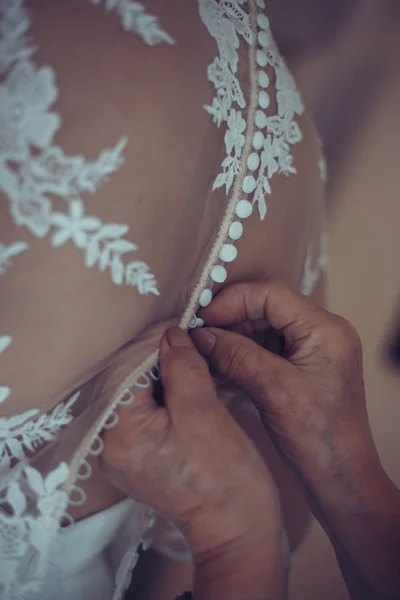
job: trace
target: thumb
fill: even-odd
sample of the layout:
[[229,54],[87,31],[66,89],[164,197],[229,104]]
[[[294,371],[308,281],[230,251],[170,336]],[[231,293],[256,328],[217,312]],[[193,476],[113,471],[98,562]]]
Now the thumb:
[[250,339],[237,333],[216,328],[195,329],[191,335],[194,343],[202,355],[206,357],[211,367],[212,367],[231,382],[242,388],[251,398],[260,411],[268,410],[268,398],[273,397],[276,392],[281,392],[285,373],[290,366],[287,361],[263,348]]
[[207,412],[215,403],[215,387],[206,362],[196,349],[188,334],[176,326],[167,331],[161,343],[160,354],[161,379],[163,384],[165,404],[172,417],[189,419],[199,412]]

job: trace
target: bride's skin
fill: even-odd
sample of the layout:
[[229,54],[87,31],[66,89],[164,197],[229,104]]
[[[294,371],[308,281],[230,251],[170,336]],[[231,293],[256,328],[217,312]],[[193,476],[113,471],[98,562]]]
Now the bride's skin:
[[[129,286],[115,286],[104,273],[83,267],[82,253],[70,244],[51,252],[48,240],[40,240],[15,227],[5,201],[0,203],[0,239],[18,238],[30,242],[30,248],[0,281],[0,330],[11,334],[15,340],[2,358],[2,377],[13,390],[13,402],[1,405],[1,416],[9,416],[36,407],[46,412],[82,384],[100,373],[97,402],[107,403],[123,379],[157,347],[166,328],[183,313],[197,271],[223,215],[226,202],[224,191],[209,192],[225,152],[222,129],[217,129],[202,106],[210,101],[213,91],[206,77],[207,64],[216,56],[216,45],[198,18],[196,3],[183,5],[177,0],[156,4],[163,27],[182,42],[167,48],[145,46],[139,38],[120,33],[116,18],[105,14],[103,9],[78,0],[38,0],[29,7],[33,15],[32,36],[39,46],[34,58],[38,65],[50,64],[55,68],[59,95],[55,108],[62,116],[63,125],[55,140],[68,153],[94,158],[102,148],[113,146],[121,136],[128,136],[124,166],[93,195],[83,198],[88,210],[105,220],[129,224],[131,238],[138,246],[137,259],[147,261],[158,280],[161,296],[141,296]],[[291,149],[298,175],[273,177],[266,220],[261,223],[256,212],[246,221],[244,234],[237,246],[238,258],[229,266],[227,283],[278,277],[298,288],[309,242],[318,256],[323,208],[323,187],[317,165],[320,150],[313,126],[307,115],[297,119],[305,139]],[[72,508],[72,516],[78,520],[119,501],[121,494],[100,472],[96,458],[92,459],[93,476],[82,484],[88,499],[82,507]],[[277,479],[282,481],[281,492],[287,515],[301,502],[274,452],[265,450],[274,464]],[[294,539],[300,537],[305,519],[297,530],[286,524]],[[262,433],[254,432],[263,448],[270,448]],[[174,18],[175,9],[183,16],[179,21]],[[277,111],[272,100],[270,114]],[[80,399],[85,402],[85,388]]]

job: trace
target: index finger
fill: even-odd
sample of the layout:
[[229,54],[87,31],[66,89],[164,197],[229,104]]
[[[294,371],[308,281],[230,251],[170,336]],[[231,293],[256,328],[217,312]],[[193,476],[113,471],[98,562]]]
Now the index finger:
[[201,316],[207,325],[223,327],[232,326],[248,322],[259,321],[263,319],[277,331],[283,334],[287,342],[291,343],[301,335],[301,330],[305,327],[316,326],[323,323],[326,319],[324,310],[319,308],[311,301],[298,292],[292,290],[285,284],[280,281],[272,281],[268,282],[241,283],[228,286],[221,291],[209,305],[200,312]]

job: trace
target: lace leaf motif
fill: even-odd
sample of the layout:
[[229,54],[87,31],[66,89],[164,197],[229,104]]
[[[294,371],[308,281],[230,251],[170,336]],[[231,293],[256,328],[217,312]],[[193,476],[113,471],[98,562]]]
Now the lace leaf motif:
[[40,445],[52,441],[60,430],[71,422],[73,418],[70,411],[79,396],[79,392],[77,392],[67,401],[56,406],[51,413],[41,415],[36,420],[32,420],[41,412],[37,409],[33,409],[20,414],[7,418],[0,418],[0,471],[5,472],[10,468],[12,459],[24,460],[26,457],[25,449],[31,452]]
[[106,11],[115,11],[120,18],[123,28],[127,31],[133,32],[141,36],[145,43],[152,46],[161,43],[173,44],[174,42],[171,36],[161,29],[157,17],[147,14],[144,7],[141,3],[131,0],[91,0],[92,4],[97,5],[104,1]]
[[[80,197],[83,192],[93,194],[104,181],[124,163],[122,154],[127,142],[123,137],[113,148],[102,151],[96,161],[86,161],[83,156],[66,156],[61,148],[53,143],[53,138],[62,124],[58,114],[50,110],[58,96],[54,70],[50,67],[37,68],[27,56],[34,53],[25,36],[29,19],[21,1],[12,4],[12,0],[3,0],[1,7],[3,19],[0,24],[0,48],[5,46],[9,53],[6,63],[10,70],[0,88],[0,189],[8,196],[11,214],[17,225],[27,227],[35,237],[44,238],[49,234],[52,226],[62,230],[51,235],[53,245],[61,245],[60,240],[71,241],[86,254],[86,266],[93,266],[100,262],[93,258],[93,244],[88,248],[89,243],[93,242],[93,236],[85,233],[90,227],[102,237],[105,228],[113,226],[113,245],[107,243],[107,248],[103,248],[102,270],[109,269],[114,283],[136,286],[140,294],[158,294],[156,280],[145,263],[136,260],[125,265],[120,258],[129,251],[135,251],[138,247],[122,237],[130,231],[125,225],[103,223],[95,217],[84,216],[83,202]],[[53,211],[53,196],[68,202],[69,210],[66,214]],[[17,12],[24,26],[11,30],[7,27],[17,19]],[[16,47],[24,49],[12,55]],[[82,217],[76,219],[77,207]],[[115,235],[116,226],[121,234]],[[4,269],[2,260],[0,267]]]
[[[211,35],[216,39],[219,55],[208,67],[208,78],[214,85],[216,93],[211,105],[204,108],[212,115],[214,123],[220,126],[222,122],[227,122],[227,131],[225,136],[226,156],[221,165],[223,170],[216,178],[213,189],[225,186],[227,194],[240,170],[242,153],[245,140],[246,124],[239,109],[245,108],[246,102],[236,75],[238,63],[239,34],[251,45],[253,38],[249,18],[242,7],[246,4],[245,0],[199,0],[200,14]],[[268,117],[260,110],[263,124],[266,129],[261,150],[260,163],[253,200],[253,204],[257,204],[261,221],[265,218],[267,212],[266,195],[271,194],[270,180],[274,174],[279,173],[288,176],[296,173],[293,162],[290,146],[302,140],[302,134],[293,116],[302,114],[304,109],[293,78],[277,49],[268,24],[263,34],[263,48],[267,64],[275,71],[278,114]],[[263,102],[266,106],[270,103],[267,93],[263,89]],[[268,82],[268,76],[264,73],[264,79]]]
[[222,164],[223,171],[218,175],[213,185],[213,190],[225,186],[227,194],[233,184],[235,177],[240,173],[242,151],[245,141],[246,124],[240,109],[246,108],[246,102],[239,82],[236,76],[239,58],[238,51],[240,34],[251,44],[253,37],[249,17],[240,5],[245,5],[245,0],[199,0],[199,9],[200,15],[210,34],[216,41],[220,53],[209,66],[207,72],[209,81],[213,83],[216,93],[210,105],[203,108],[212,115],[214,123],[220,126],[222,122],[226,122],[228,127],[225,136],[225,143],[227,155]]

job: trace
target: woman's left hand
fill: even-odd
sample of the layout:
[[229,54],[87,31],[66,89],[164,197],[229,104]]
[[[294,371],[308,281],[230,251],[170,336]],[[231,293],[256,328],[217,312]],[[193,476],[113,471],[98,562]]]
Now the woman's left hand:
[[278,495],[267,468],[256,449],[219,400],[206,363],[196,350],[187,334],[177,328],[171,328],[164,336],[160,351],[160,365],[165,407],[161,407],[155,402],[152,388],[135,390],[135,400],[132,406],[119,408],[119,424],[104,433],[105,448],[101,458],[102,466],[110,480],[133,498],[155,509],[182,531],[194,555],[205,556],[219,548],[230,549],[239,553],[242,546],[264,553],[272,545],[279,547],[282,529]]

